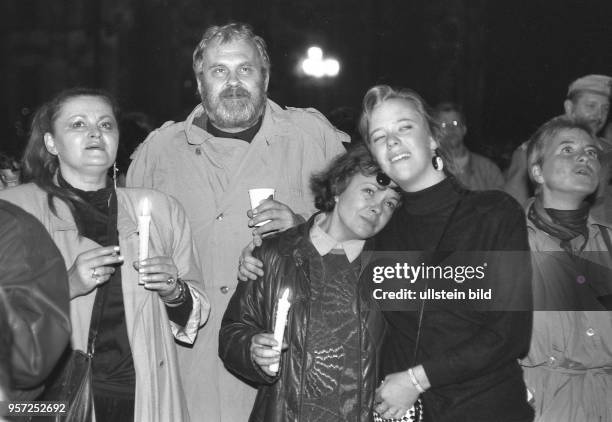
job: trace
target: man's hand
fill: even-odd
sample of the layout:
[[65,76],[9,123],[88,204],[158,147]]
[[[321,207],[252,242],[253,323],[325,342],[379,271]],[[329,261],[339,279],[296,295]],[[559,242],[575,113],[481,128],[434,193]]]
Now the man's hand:
[[262,236],[266,234],[279,231],[283,231],[305,221],[302,217],[294,213],[287,205],[272,199],[265,199],[259,206],[252,210],[247,211],[247,215],[252,220],[249,220],[249,227],[254,227],[259,223],[269,220],[267,223],[253,230],[253,236],[257,235]]
[[253,239],[243,250],[239,259],[239,264],[237,278],[242,281],[255,280],[259,277],[263,277],[264,274],[263,269],[263,262],[259,260],[252,255],[254,248],[260,246],[262,241],[261,237],[257,235],[253,237]]
[[407,371],[403,371],[387,375],[376,391],[374,410],[385,419],[393,418],[400,420],[418,399],[419,393],[411,381]]

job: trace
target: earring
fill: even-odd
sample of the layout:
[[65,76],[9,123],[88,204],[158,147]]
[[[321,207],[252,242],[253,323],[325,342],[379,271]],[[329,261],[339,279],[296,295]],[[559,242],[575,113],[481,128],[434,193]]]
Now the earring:
[[379,185],[384,186],[388,186],[390,183],[390,179],[388,175],[381,171],[379,171],[376,176],[376,180]]
[[114,188],[116,191],[117,187],[117,177],[118,169],[115,161],[113,164],[113,177],[112,175]]
[[434,169],[438,171],[442,171],[444,166],[444,165],[443,161],[439,154],[439,150],[437,148],[434,150],[434,154],[432,158],[432,165]]

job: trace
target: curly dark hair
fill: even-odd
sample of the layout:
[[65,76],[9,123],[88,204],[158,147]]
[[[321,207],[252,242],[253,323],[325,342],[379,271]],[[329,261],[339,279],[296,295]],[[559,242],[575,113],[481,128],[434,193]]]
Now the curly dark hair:
[[381,170],[377,163],[370,153],[366,145],[360,143],[337,157],[329,164],[325,170],[312,176],[310,182],[310,186],[315,199],[315,207],[321,211],[325,212],[329,212],[333,210],[336,204],[334,197],[344,192],[352,177],[358,172],[365,176],[373,176],[378,174]]

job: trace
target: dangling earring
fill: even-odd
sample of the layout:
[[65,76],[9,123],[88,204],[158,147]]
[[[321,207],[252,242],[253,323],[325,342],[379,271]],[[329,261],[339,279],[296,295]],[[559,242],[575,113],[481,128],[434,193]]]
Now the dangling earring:
[[443,160],[442,159],[439,154],[439,150],[437,147],[434,151],[434,154],[432,158],[432,165],[434,169],[438,171],[442,171],[444,166]]
[[376,180],[379,185],[384,186],[388,186],[390,183],[390,179],[388,175],[381,171],[379,171],[376,176]]
[[118,169],[115,161],[113,164],[113,177],[112,175],[114,188],[116,191],[117,187],[117,177]]

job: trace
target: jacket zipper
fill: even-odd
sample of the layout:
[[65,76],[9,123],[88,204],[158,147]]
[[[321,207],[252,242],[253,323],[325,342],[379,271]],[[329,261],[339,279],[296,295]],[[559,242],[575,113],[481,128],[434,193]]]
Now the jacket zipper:
[[359,353],[358,384],[358,411],[360,416],[363,408],[362,398],[363,400],[362,393],[363,374],[362,363],[362,353],[364,348],[363,339],[363,330],[365,323],[361,317],[361,307],[360,284],[360,278],[358,276],[356,286],[357,310],[357,315],[359,323],[358,339],[359,343]]
[[306,366],[307,360],[308,333],[310,321],[311,314],[310,299],[310,292],[309,287],[311,283],[310,279],[307,274],[303,266],[303,262],[300,260],[295,263],[299,267],[308,283],[308,296],[306,304],[307,309],[306,330],[304,334],[304,338],[303,347],[304,352],[302,358],[302,364],[300,374],[300,387],[299,394],[298,417],[298,422],[301,420],[303,401],[304,374]]

